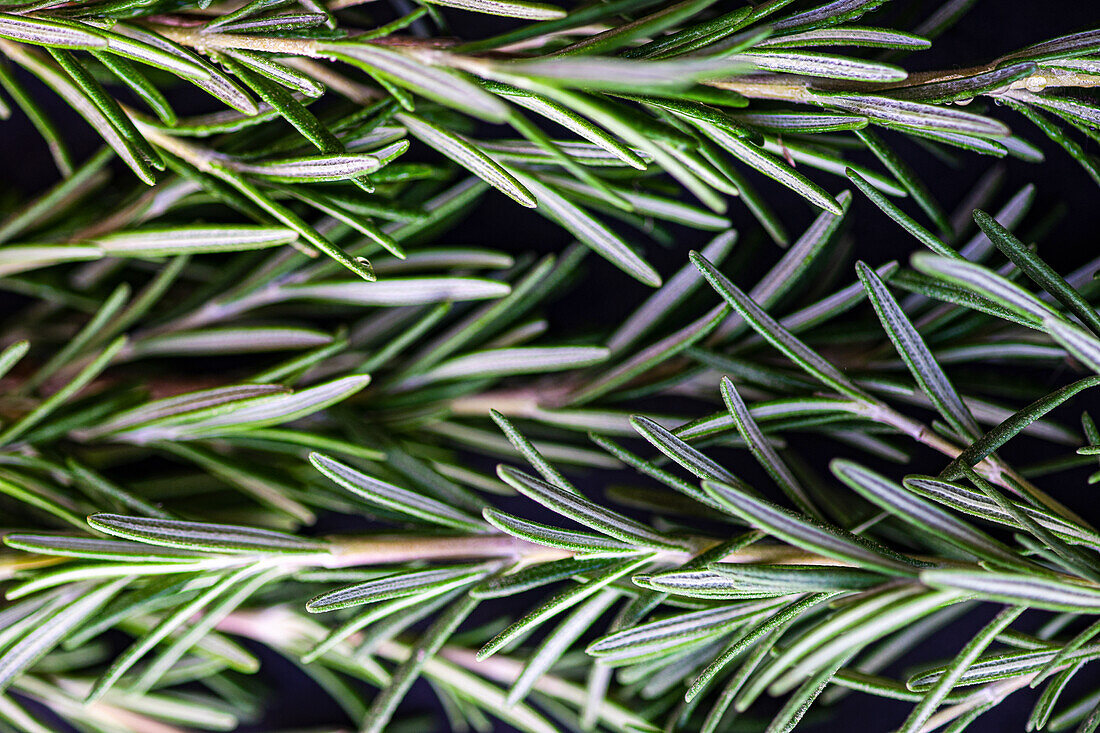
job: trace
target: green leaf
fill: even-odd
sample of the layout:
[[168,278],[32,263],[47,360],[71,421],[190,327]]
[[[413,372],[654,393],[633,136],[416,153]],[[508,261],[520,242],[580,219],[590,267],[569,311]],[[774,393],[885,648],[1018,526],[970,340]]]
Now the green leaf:
[[601,54],[605,55],[630,45],[633,41],[660,36],[661,32],[687,20],[713,4],[715,0],[684,0],[657,11],[575,42],[557,53],[562,55],[581,54]]
[[1083,379],[1066,386],[1039,399],[1008,417],[969,446],[942,471],[941,477],[948,480],[956,479],[963,475],[963,466],[973,466],[980,462],[1018,434],[1026,427],[1083,390],[1100,385],[1100,375]]
[[475,517],[422,494],[405,489],[369,476],[327,456],[319,453],[310,453],[310,462],[324,475],[344,488],[372,504],[425,521],[456,529],[477,532],[484,532],[484,525]]
[[484,599],[510,596],[574,577],[582,577],[609,567],[614,563],[614,559],[606,557],[579,557],[573,556],[541,563],[493,576],[470,589],[470,594],[475,597]]
[[652,92],[655,88],[674,89],[687,87],[696,82],[721,78],[752,69],[751,65],[738,58],[706,58],[660,61],[635,60],[611,57],[586,57],[556,56],[556,57],[496,63],[485,70],[491,77],[522,86],[522,80],[529,79],[557,86],[570,87],[588,90]]
[[892,575],[914,576],[924,564],[877,545],[866,539],[843,530],[826,525],[750,495],[732,486],[713,481],[704,481],[702,488],[730,512],[761,530],[808,551],[853,564],[859,567]]
[[931,41],[921,36],[887,29],[846,25],[841,27],[821,28],[772,36],[757,44],[754,48],[837,46],[847,46],[917,50],[925,49],[931,46]]
[[620,542],[598,534],[572,530],[564,530],[544,524],[524,520],[491,508],[484,508],[483,513],[485,520],[498,529],[512,536],[552,548],[581,553],[586,556],[605,555],[614,556],[637,553],[638,550],[634,542]]
[[1100,613],[1100,589],[1091,584],[1086,585],[1050,578],[1041,578],[1026,574],[1012,573],[978,572],[961,569],[933,569],[920,572],[920,581],[932,587],[953,589],[970,593],[984,600],[1050,610],[1092,614]]
[[70,49],[90,49],[103,48],[108,45],[106,39],[91,29],[85,27],[78,23],[64,22],[28,17],[6,13],[0,13],[0,37],[16,41],[55,48]]
[[509,690],[506,702],[512,705],[524,699],[542,676],[550,669],[579,637],[584,634],[617,598],[619,593],[605,590],[591,598],[571,613],[551,632],[547,635],[539,646],[528,658],[521,672]]
[[201,553],[178,549],[161,550],[150,548],[148,544],[122,540],[109,540],[58,535],[5,534],[4,545],[25,551],[64,557],[75,557],[91,559],[130,561],[137,559],[150,562],[167,562],[174,563],[190,560],[198,560],[204,557]]
[[536,470],[545,480],[562,488],[575,491],[573,485],[551,464],[547,461],[539,450],[503,415],[495,410],[490,410],[490,416],[515,448]]
[[[725,468],[696,449],[652,419],[641,416],[632,416],[630,422],[635,431],[666,456],[701,480],[714,480],[729,484],[748,488],[743,482]],[[705,501],[706,495],[698,491],[698,497]]]
[[276,327],[253,327],[249,328],[225,328],[203,329],[156,336],[138,341],[124,356],[128,360],[153,356],[193,356],[215,354],[251,353],[310,348],[331,343],[333,339],[331,335],[313,329]]
[[924,245],[937,254],[948,257],[959,257],[958,253],[945,244],[937,237],[918,223],[877,190],[855,170],[849,168],[846,172],[847,176],[858,189],[863,193],[881,210]]
[[435,568],[428,570],[396,573],[382,578],[350,586],[318,595],[306,603],[306,610],[312,613],[321,613],[369,603],[377,603],[436,589],[459,579],[473,580],[482,576],[485,572],[485,567],[464,565],[445,568]]
[[158,257],[185,254],[238,251],[274,247],[294,242],[299,236],[293,229],[275,227],[247,226],[221,226],[215,227],[196,226],[148,229],[116,233],[94,239],[90,242],[110,256]]
[[276,554],[327,553],[327,542],[299,537],[278,531],[233,525],[163,519],[100,513],[89,516],[88,523],[93,528],[108,534],[144,543],[177,549],[236,554]]
[[508,116],[507,107],[498,99],[482,90],[458,73],[438,68],[403,53],[378,46],[352,41],[335,41],[318,43],[321,52],[335,59],[358,67],[370,74],[384,79],[434,101],[490,122],[505,122]]
[[924,500],[884,477],[859,465],[843,459],[834,459],[830,464],[831,471],[846,484],[867,500],[904,521],[933,534],[938,538],[950,543],[981,559],[1003,566],[1024,571],[1034,571],[1035,567],[996,539],[962,521],[931,503]]
[[507,284],[494,280],[469,277],[426,277],[422,278],[389,278],[379,282],[342,281],[296,284],[291,284],[281,287],[273,297],[277,300],[304,300],[340,303],[353,305],[384,306],[418,305],[451,301],[480,300],[502,298],[510,293],[511,289]]
[[652,266],[635,252],[624,240],[583,209],[531,176],[512,170],[512,174],[537,198],[539,211],[556,222],[601,256],[642,283],[655,287],[662,285],[661,277]]
[[158,644],[217,598],[258,572],[256,568],[247,567],[221,575],[215,584],[188,602],[176,609],[162,620],[148,633],[135,640],[126,650],[115,659],[107,670],[96,681],[87,695],[86,702],[90,703],[101,699],[119,680],[127,671]]
[[958,258],[939,257],[925,253],[918,252],[911,257],[914,268],[923,273],[958,285],[990,300],[1037,327],[1045,319],[1059,316],[1054,310],[1019,286],[984,267]]
[[30,347],[29,341],[23,340],[11,344],[3,349],[0,353],[0,378],[6,375],[26,354]]
[[670,549],[681,549],[680,544],[623,515],[600,506],[577,494],[545,482],[510,467],[500,465],[497,470],[499,477],[522,494],[555,512],[608,536],[637,546]]
[[[614,353],[621,353],[655,327],[663,316],[675,310],[703,281],[696,267],[688,263],[651,295],[618,327],[607,341],[608,348]],[[737,241],[737,231],[731,230],[715,237],[701,252],[702,256],[719,265]]]
[[814,91],[809,94],[813,101],[826,107],[866,117],[879,123],[904,126],[918,129],[994,138],[1006,137],[1011,133],[1004,124],[994,119],[943,107],[904,100],[842,92],[830,92]]
[[808,493],[768,441],[752,417],[751,412],[729,377],[724,376],[721,381],[721,391],[724,402],[735,422],[738,431],[747,444],[754,457],[761,464],[787,497],[797,506],[802,513],[815,517],[822,517]]
[[999,250],[1028,276],[1034,282],[1057,299],[1095,333],[1100,333],[1100,317],[1097,313],[1096,309],[1043,260],[1028,248],[1007,229],[984,211],[975,210],[974,215],[975,222]]
[[848,80],[872,83],[896,82],[906,79],[907,73],[897,66],[824,53],[808,53],[753,50],[730,58],[744,60],[762,70],[795,74],[806,76]]
[[[913,476],[905,479],[905,486],[920,495],[964,513],[989,521],[1020,529],[1026,529],[1013,514],[982,493],[957,484],[930,477]],[[1016,504],[1016,508],[1030,519],[1069,543],[1100,547],[1100,535],[1093,531],[1040,507]]]
[[808,373],[842,394],[858,401],[864,401],[867,397],[850,379],[795,337],[761,309],[756,303],[719,272],[716,267],[696,252],[691,252],[690,257],[711,285],[760,335]]
[[417,386],[434,382],[469,378],[473,376],[486,377],[497,377],[518,374],[539,373],[577,369],[604,361],[610,354],[605,347],[561,346],[557,347],[520,347],[480,351],[453,358],[438,365],[424,373],[411,378],[405,382],[405,386]]
[[230,186],[284,225],[296,231],[310,245],[323,252],[344,267],[370,283],[375,277],[369,266],[369,262],[361,258],[353,258],[332,243],[308,224],[294,212],[278,203],[253,184],[228,167],[213,162],[209,167],[210,173]]
[[574,606],[595,594],[611,583],[640,568],[652,560],[651,554],[638,558],[633,558],[622,561],[603,573],[556,596],[528,613],[495,636],[478,651],[477,660],[483,660],[492,655],[517,638],[533,629],[555,615]]
[[639,625],[602,636],[590,644],[586,650],[588,654],[602,660],[612,662],[620,660],[637,659],[668,652],[725,634],[780,604],[775,599],[754,602],[735,604],[683,614],[674,615],[668,618]]
[[520,0],[430,0],[431,4],[454,8],[497,16],[529,19],[534,20],[548,20],[564,18],[568,14],[565,10],[550,4]]
[[127,340],[124,335],[113,341],[89,362],[66,384],[47,398],[16,422],[7,427],[0,435],[0,445],[6,445],[18,439],[33,427],[41,422],[70,399],[81,391],[101,373],[126,345]]
[[257,73],[290,89],[310,97],[317,98],[324,94],[325,88],[320,83],[308,76],[261,54],[241,49],[222,49],[221,53],[252,71]]
[[1051,318],[1044,321],[1044,329],[1068,352],[1094,371],[1100,373],[1100,340],[1091,333],[1063,321]]
[[715,331],[718,325],[725,320],[729,312],[729,308],[723,304],[713,308],[688,325],[638,352],[620,364],[594,379],[578,392],[571,397],[570,404],[584,404],[608,393],[667,361]]
[[691,119],[692,124],[717,144],[740,161],[793,190],[815,205],[838,216],[844,212],[837,200],[819,186],[811,181],[780,158],[741,140],[712,124],[698,119]]
[[0,659],[0,691],[6,691],[21,673],[32,666],[53,648],[76,627],[98,611],[129,582],[131,578],[121,578],[94,589],[78,586],[64,596],[64,602],[58,609],[52,605],[47,607],[49,613],[24,635],[7,648]]
[[476,147],[461,137],[412,114],[400,114],[395,117],[406,127],[413,136],[430,146],[491,185],[523,206],[533,208],[538,205],[534,196],[510,173]]
[[941,233],[948,234],[952,233],[952,226],[946,214],[923,182],[917,177],[915,172],[876,135],[867,129],[855,131],[858,137],[901,184],[935,224]]
[[426,663],[435,655],[479,603],[478,599],[464,596],[454,603],[437,618],[410,650],[408,658],[395,671],[388,684],[374,700],[362,727],[363,733],[382,733],[397,707],[409,689],[419,676]]
[[857,272],[879,319],[901,357],[921,388],[928,396],[937,410],[959,434],[969,439],[977,439],[982,433],[976,421],[927,346],[924,340],[878,276],[864,262],[857,262]]

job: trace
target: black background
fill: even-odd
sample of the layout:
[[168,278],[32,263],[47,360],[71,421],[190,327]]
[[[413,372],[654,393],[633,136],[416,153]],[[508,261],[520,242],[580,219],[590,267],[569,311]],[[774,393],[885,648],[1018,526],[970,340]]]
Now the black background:
[[[1007,181],[996,201],[1000,204],[1029,181],[1037,185],[1038,199],[1027,221],[1034,222],[1055,211],[1061,218],[1041,243],[1043,256],[1064,273],[1099,254],[1100,192],[1084,171],[1027,124],[1001,110],[995,113],[1048,153],[1045,166],[961,154],[962,167],[951,168],[891,134],[890,139],[950,212],[992,165],[1004,165]],[[1038,40],[1100,26],[1100,3],[1084,0],[979,0],[975,8],[927,51],[912,56],[903,63],[911,71],[972,66]],[[570,294],[553,305],[549,313],[552,330],[565,335],[591,333],[595,324],[619,323],[648,291],[598,258],[588,258],[586,277]],[[517,251],[559,252],[570,240],[563,231],[499,195],[489,195],[469,219],[446,235],[447,241]],[[274,681],[271,708],[256,730],[349,726],[337,708],[289,663],[265,653],[266,678]],[[29,193],[49,185],[56,175],[44,145],[26,120],[18,113],[0,126],[0,196],[14,190]],[[857,194],[849,225],[856,242],[855,255],[873,265],[908,256],[917,245]],[[824,723],[811,714],[804,728],[826,731],[889,731],[903,719],[908,707],[860,695],[849,695]],[[971,726],[974,731],[1022,730],[1035,695],[1021,692]],[[926,660],[951,656],[993,613],[976,613],[929,642],[918,654]],[[1043,487],[1090,519],[1100,518],[1100,505],[1080,473]],[[647,256],[666,278],[682,266],[688,249],[702,246],[710,235],[683,229],[673,248],[648,247]],[[779,211],[792,236],[796,236],[815,215],[801,200],[762,180],[757,185]],[[100,144],[82,120],[68,115],[40,88],[30,85],[60,121],[80,160]],[[939,3],[898,1],[893,9],[863,18],[863,24],[891,26],[890,13],[916,9],[918,19],[931,12]],[[456,12],[446,12],[464,37],[485,37],[485,20]],[[1024,463],[1042,455],[1041,447],[1022,440],[1005,454],[1010,461]],[[729,216],[743,235],[759,228],[743,206],[733,200]],[[420,683],[406,701],[409,710],[437,707],[430,689]],[[808,458],[822,462],[831,457],[833,448],[813,440],[795,445]],[[1068,701],[1097,684],[1097,678],[1087,667],[1062,699]],[[1096,398],[1083,397],[1062,415],[1064,424],[1073,425],[1082,408],[1100,411]],[[732,274],[744,286],[773,262],[753,263],[749,271]],[[596,492],[611,476],[590,475],[579,477],[586,491]],[[815,172],[810,176],[834,192],[842,188],[843,181]],[[755,718],[737,724],[734,730],[763,730],[764,720]],[[1056,374],[1054,387],[1065,381]],[[1086,151],[1098,152],[1086,141]]]

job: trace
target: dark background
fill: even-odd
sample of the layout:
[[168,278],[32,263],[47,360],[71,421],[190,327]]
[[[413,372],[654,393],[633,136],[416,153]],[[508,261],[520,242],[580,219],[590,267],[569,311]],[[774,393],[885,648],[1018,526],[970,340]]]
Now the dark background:
[[[1036,184],[1039,195],[1027,221],[1033,224],[1052,214],[1058,218],[1043,240],[1042,255],[1064,274],[1100,253],[1100,191],[1083,170],[1020,119],[1000,110],[995,113],[1048,153],[1044,166],[961,154],[959,168],[946,165],[892,134],[888,137],[950,212],[992,165],[1005,166],[1005,184],[995,201],[999,205],[1028,182]],[[902,62],[911,71],[964,67],[984,62],[1024,45],[1100,25],[1100,3],[1084,0],[1041,2],[1033,0],[979,0],[972,12],[928,49]],[[569,236],[537,215],[496,194],[487,196],[472,217],[447,235],[448,241],[516,251],[527,250],[557,252],[569,243]],[[648,290],[600,259],[588,258],[586,277],[571,294],[551,307],[549,319],[558,333],[586,333],[594,321],[617,323],[629,313]],[[264,664],[275,681],[270,712],[256,730],[348,725],[337,708],[290,664],[268,654]],[[0,126],[0,197],[14,190],[29,193],[50,185],[56,175],[44,145],[27,121],[18,113]],[[856,243],[854,255],[875,266],[893,258],[906,259],[917,245],[858,194],[848,224]],[[805,730],[886,732],[903,720],[908,706],[857,694],[844,698],[828,721],[815,724],[813,712],[805,722]],[[970,731],[1021,730],[1036,696],[1023,691],[978,720]],[[978,612],[933,639],[918,654],[927,659],[950,657],[991,616]],[[792,237],[796,237],[815,215],[801,200],[768,182],[756,183],[779,211]],[[683,229],[672,248],[647,247],[647,255],[666,278],[682,266],[688,249],[702,246],[711,235]],[[1100,505],[1080,473],[1047,487],[1059,499],[1091,519],[1100,518]],[[51,96],[30,84],[60,121],[79,161],[100,144],[86,124],[59,108]],[[912,25],[892,22],[891,14],[915,10],[917,19],[929,14],[939,3],[897,1],[897,9],[866,16],[862,24],[904,28]],[[472,38],[488,35],[483,18],[447,11],[458,34]],[[1017,440],[1005,457],[1023,464],[1043,456],[1040,446]],[[728,215],[744,237],[760,228],[736,199]],[[408,709],[435,709],[433,693],[421,683],[406,702]],[[1086,668],[1063,698],[1066,703],[1096,685],[1097,676]],[[796,447],[810,460],[827,461],[834,448],[805,440]],[[810,175],[835,193],[844,186],[841,180],[816,172]],[[1074,425],[1087,399],[1079,399],[1063,417],[1064,424]],[[591,475],[581,479],[592,492],[615,476]],[[738,725],[739,730],[763,730],[764,721],[754,718]],[[756,273],[732,273],[741,284],[751,284]],[[1079,135],[1089,153],[1096,153],[1095,147]],[[779,250],[764,248],[769,257],[778,258]],[[761,272],[773,262],[753,263]],[[1100,409],[1090,397],[1094,414]]]

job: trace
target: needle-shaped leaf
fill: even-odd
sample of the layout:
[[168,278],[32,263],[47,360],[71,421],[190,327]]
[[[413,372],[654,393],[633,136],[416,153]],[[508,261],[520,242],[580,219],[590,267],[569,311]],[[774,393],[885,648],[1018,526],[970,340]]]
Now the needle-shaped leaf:
[[651,562],[653,556],[647,555],[640,558],[628,559],[614,565],[609,569],[587,581],[559,594],[530,612],[495,636],[478,651],[477,658],[483,660],[494,654],[515,639],[540,625],[550,618],[574,606],[595,594],[608,585]]
[[559,224],[600,255],[639,281],[654,287],[662,285],[661,277],[651,265],[635,252],[633,248],[614,232],[573,202],[531,176],[512,170],[512,174],[533,194],[538,203],[538,210]]
[[1026,574],[990,572],[979,572],[961,569],[933,569],[920,572],[920,581],[932,587],[951,589],[972,593],[985,600],[1049,610],[1093,614],[1100,612],[1100,588],[1093,584],[1078,583],[1051,578],[1041,578]]
[[820,514],[810,496],[790,469],[768,441],[753,418],[751,412],[729,377],[723,377],[721,381],[721,391],[724,402],[736,424],[738,431],[747,444],[750,450],[787,497],[805,514],[820,518]]
[[361,68],[368,73],[377,76],[446,106],[450,106],[490,122],[504,122],[509,112],[503,102],[478,87],[457,73],[429,65],[398,51],[374,45],[352,41],[319,42],[320,50],[336,59]]
[[462,578],[473,580],[486,572],[484,567],[465,565],[443,568],[436,568],[420,571],[402,572],[321,594],[316,596],[306,603],[306,610],[312,613],[321,613],[369,603],[377,603],[432,590]]
[[1025,570],[1034,570],[1033,566],[1002,543],[881,475],[852,462],[835,458],[830,464],[831,471],[846,484],[870,502],[906,522],[923,529],[981,559],[1007,567]]
[[846,376],[785,329],[742,291],[734,285],[712,264],[697,253],[691,252],[690,257],[716,291],[764,338],[807,372],[840,393],[860,401],[866,399],[865,394]]
[[72,630],[98,611],[129,582],[131,578],[122,578],[94,588],[77,586],[76,592],[69,594],[63,603],[48,606],[46,615],[37,624],[5,650],[0,660],[0,691],[6,691],[21,673],[32,666],[53,648]]
[[234,225],[216,227],[190,226],[186,227],[156,228],[120,232],[89,240],[92,244],[109,256],[136,257],[153,257],[212,252],[227,252],[274,247],[290,243],[298,239],[298,233],[288,228]]
[[1083,390],[1100,385],[1100,376],[1093,376],[1074,382],[1039,399],[1008,417],[983,435],[969,446],[940,473],[942,478],[949,480],[957,479],[963,475],[963,466],[969,467],[977,464],[1021,432],[1026,427]]
[[4,536],[4,545],[26,551],[65,557],[76,557],[89,559],[116,560],[128,561],[140,558],[152,562],[176,562],[203,558],[202,553],[173,548],[163,550],[152,548],[147,544],[139,542],[58,535],[38,535],[13,533]]
[[805,550],[853,564],[859,567],[892,575],[914,576],[924,564],[877,545],[864,538],[797,514],[759,498],[750,495],[732,486],[713,481],[704,481],[703,488],[725,507],[728,512],[743,519],[759,529]]
[[588,555],[621,555],[638,553],[638,549],[634,543],[616,541],[602,535],[574,530],[564,530],[544,524],[528,521],[494,509],[487,508],[483,510],[484,519],[498,529],[512,536],[548,547]]
[[632,416],[630,421],[633,428],[644,438],[662,453],[701,480],[715,480],[730,484],[743,486],[743,482],[726,469],[684,441],[652,419],[641,416]]
[[559,86],[590,90],[633,91],[646,93],[658,88],[674,89],[686,87],[696,82],[720,78],[748,70],[752,66],[739,58],[692,58],[661,61],[635,60],[612,57],[584,57],[562,56],[532,60],[525,60],[496,64],[489,73],[506,81],[529,79]]
[[381,733],[386,727],[391,717],[408,690],[420,675],[422,670],[481,601],[469,596],[463,596],[442,612],[411,649],[408,657],[395,671],[388,684],[374,700],[362,727],[363,733]]
[[142,339],[123,355],[127,360],[153,356],[193,356],[215,354],[249,353],[311,348],[331,343],[333,339],[331,335],[313,329],[276,327],[253,327],[249,328],[222,328],[185,331]]
[[614,558],[602,557],[578,557],[574,556],[542,563],[504,574],[494,575],[470,589],[470,594],[479,598],[493,598],[509,596],[571,578],[585,576],[609,567],[615,562]]
[[276,300],[308,300],[359,305],[388,306],[415,305],[453,301],[480,300],[502,298],[512,292],[508,284],[495,280],[470,277],[427,277],[423,278],[389,278],[378,282],[338,281],[287,285],[279,289]]
[[1020,317],[1039,326],[1045,318],[1060,317],[1052,308],[1016,284],[980,265],[956,258],[941,257],[918,251],[912,258],[914,268],[925,274],[942,279],[976,293],[1015,313]]
[[636,658],[672,651],[679,647],[690,645],[704,639],[724,634],[757,615],[780,604],[777,600],[770,600],[742,603],[677,615],[614,632],[604,636],[591,643],[586,650],[588,654],[607,661]]
[[931,41],[918,35],[881,28],[846,25],[839,27],[825,27],[799,32],[785,33],[767,38],[756,44],[755,48],[834,46],[846,46],[906,49],[924,49],[931,46]]
[[243,526],[107,514],[90,515],[88,522],[93,528],[111,535],[149,544],[185,550],[238,554],[303,553],[326,553],[328,546],[325,541],[309,539],[278,531]]
[[976,223],[997,248],[1038,285],[1051,295],[1055,297],[1095,333],[1100,333],[1100,316],[1095,308],[1075,289],[1071,286],[1041,258],[1027,247],[1006,228],[984,211],[975,210],[974,217]]
[[880,278],[865,263],[857,262],[857,272],[879,319],[901,357],[920,386],[941,414],[953,428],[966,438],[974,439],[982,435],[976,421],[918,332]]
[[431,4],[457,8],[464,10],[497,16],[529,19],[534,20],[547,20],[564,18],[568,14],[565,10],[557,6],[549,4],[524,0],[430,0]]
[[[964,513],[989,521],[1020,529],[1026,529],[1015,516],[983,493],[958,484],[931,477],[913,476],[905,479],[905,486],[920,495]],[[1016,509],[1033,521],[1069,543],[1100,547],[1100,535],[1093,531],[1038,507],[1016,504]]]
[[680,544],[623,515],[603,507],[577,494],[545,482],[510,467],[498,466],[497,472],[500,478],[524,495],[551,510],[610,537],[639,546],[670,549],[679,548]]
[[209,172],[281,223],[298,232],[308,244],[324,253],[338,263],[368,282],[376,280],[374,274],[365,258],[351,257],[342,249],[336,246],[306,222],[295,212],[276,201],[251,182],[230,167],[219,163],[212,163],[209,167]]
[[876,96],[814,91],[811,97],[823,106],[866,117],[881,123],[936,131],[995,138],[1006,137],[1011,133],[1004,124],[994,119],[939,106]]
[[434,499],[369,476],[323,454],[310,453],[310,462],[324,475],[352,493],[375,505],[425,521],[456,529],[479,532],[484,530],[484,526],[477,518]]
[[7,428],[0,435],[0,446],[15,441],[41,422],[82,390],[98,376],[123,349],[128,342],[125,336],[116,339],[103,349],[68,382]]
[[107,41],[92,29],[78,23],[49,20],[4,13],[0,13],[0,37],[21,42],[63,49],[91,49],[107,47]]
[[549,634],[532,654],[509,691],[507,700],[510,704],[514,704],[525,698],[540,677],[548,671],[580,636],[584,634],[618,597],[618,593],[611,591],[605,591],[591,598],[576,609],[568,616]]
[[710,123],[702,120],[692,119],[691,122],[704,134],[736,158],[765,175],[788,187],[815,205],[837,215],[843,214],[843,210],[836,199],[819,186],[797,171],[782,159],[737,137]]
[[1091,333],[1058,319],[1050,318],[1043,322],[1045,330],[1068,352],[1094,371],[1100,374],[1100,340]]
[[858,189],[863,193],[881,210],[919,241],[937,254],[949,257],[954,257],[959,255],[935,235],[922,226],[876,189],[856,171],[850,168],[846,172],[847,176]]
[[562,488],[575,490],[571,482],[562,475],[553,465],[549,463],[535,445],[530,442],[505,416],[495,410],[491,410],[489,415],[516,449],[536,470],[545,480]]
[[742,59],[763,70],[796,74],[807,76],[880,83],[901,81],[907,78],[907,72],[897,66],[830,54],[766,51],[754,50],[731,58]]
[[186,603],[175,609],[147,633],[141,636],[113,661],[109,668],[98,678],[87,695],[86,702],[90,703],[101,699],[121,678],[135,664],[158,644],[225,592],[229,591],[258,572],[256,568],[247,567],[219,575],[216,583]]
[[949,234],[952,230],[948,217],[926,186],[906,162],[887,146],[884,141],[871,131],[863,129],[855,131],[858,137],[901,184],[935,224],[942,233]]
[[715,307],[684,327],[643,349],[594,380],[572,397],[571,402],[575,404],[584,404],[604,395],[625,384],[636,377],[649,371],[687,349],[713,332],[726,319],[729,312],[728,306],[720,305]]
[[981,654],[1024,610],[1023,606],[1006,608],[972,638],[945,669],[935,684],[911,713],[899,730],[899,733],[913,733],[920,729],[945,698],[964,673],[977,659]]
[[446,361],[424,373],[411,378],[405,384],[409,386],[426,384],[434,382],[467,378],[476,375],[482,377],[497,377],[517,374],[540,373],[577,369],[604,361],[610,353],[604,347],[561,346],[557,347],[519,347],[475,352]]
[[157,421],[188,416],[195,418],[202,417],[222,411],[234,409],[234,403],[269,395],[285,393],[290,391],[281,385],[268,385],[258,384],[222,387],[183,394],[149,402],[134,408],[123,411],[110,417],[82,434],[91,438]]
[[441,153],[525,207],[533,208],[538,205],[535,197],[515,177],[471,143],[459,136],[412,114],[400,114],[395,118],[409,129],[410,134]]
[[[655,326],[661,317],[671,311],[692,293],[703,281],[697,269],[691,263],[687,263],[656,292],[649,296],[644,303],[621,324],[607,342],[608,348],[615,352],[620,352],[643,336]],[[710,261],[719,265],[732,248],[737,240],[737,231],[731,230],[715,237],[700,253]]]

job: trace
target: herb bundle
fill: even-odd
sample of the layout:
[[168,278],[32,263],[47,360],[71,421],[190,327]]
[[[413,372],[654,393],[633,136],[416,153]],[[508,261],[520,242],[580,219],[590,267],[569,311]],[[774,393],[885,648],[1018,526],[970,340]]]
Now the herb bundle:
[[[725,730],[740,716],[752,730],[784,731],[851,692],[910,703],[899,731],[961,730],[1011,695],[1038,688],[1028,729],[1097,729],[1100,689],[1068,703],[1061,694],[1100,652],[1100,533],[1065,503],[1059,473],[1096,464],[1100,431],[1075,399],[1100,385],[1099,259],[1087,252],[1074,272],[1057,272],[1023,226],[1035,189],[1000,196],[990,177],[952,214],[895,148],[970,162],[1008,157],[1100,173],[1086,146],[1099,139],[1100,30],[1043,40],[974,68],[909,74],[904,67],[975,3],[951,0],[899,30],[871,25],[903,1],[866,0],[736,2],[612,0],[569,8],[524,0],[433,0],[421,4],[299,1],[44,0],[0,6],[0,116],[26,115],[55,160],[58,182],[0,219],[0,288],[13,298],[0,349],[0,581],[0,730],[231,730],[264,714],[262,656],[281,654],[367,731],[399,730],[410,690],[427,682],[455,729]],[[594,321],[582,336],[555,333],[546,304],[568,295],[588,257],[600,257],[652,290],[620,324]],[[484,197],[504,195],[565,231],[572,243],[551,255],[459,245],[447,235]],[[913,253],[906,261],[854,262],[844,231],[854,197],[869,199]],[[104,147],[79,161],[42,98],[51,93],[93,127]],[[925,643],[964,618],[984,623],[953,657],[900,673]],[[491,37],[458,38],[447,23],[456,12],[511,18]],[[795,235],[769,202],[785,190],[804,199],[816,218]],[[1018,436],[1042,442],[1055,458],[1030,466],[1010,458]],[[837,457],[822,468],[793,449],[800,435],[828,444]],[[662,245],[678,252],[680,267],[662,277],[650,254]],[[629,488],[592,489],[602,469],[638,478]],[[762,236],[736,233],[729,218],[744,205]],[[684,228],[713,237],[696,253],[679,244]],[[937,472],[922,475],[899,465],[918,452]],[[752,286],[738,287],[748,262],[769,263]],[[1022,132],[1062,149],[1050,161]],[[1076,403],[1080,429],[1057,418]]]

